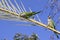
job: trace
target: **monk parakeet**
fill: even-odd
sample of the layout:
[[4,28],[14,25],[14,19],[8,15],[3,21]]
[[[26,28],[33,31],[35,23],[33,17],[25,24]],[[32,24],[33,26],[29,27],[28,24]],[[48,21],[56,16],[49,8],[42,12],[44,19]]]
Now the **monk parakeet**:
[[[52,17],[48,16],[48,26],[52,28],[57,29],[55,28],[55,24],[54,21],[50,18]],[[55,32],[54,32],[57,37],[58,38],[59,38],[58,34]]]
[[32,16],[37,14],[41,12],[41,11],[37,12],[22,12],[20,15],[21,17],[26,18],[30,18]]

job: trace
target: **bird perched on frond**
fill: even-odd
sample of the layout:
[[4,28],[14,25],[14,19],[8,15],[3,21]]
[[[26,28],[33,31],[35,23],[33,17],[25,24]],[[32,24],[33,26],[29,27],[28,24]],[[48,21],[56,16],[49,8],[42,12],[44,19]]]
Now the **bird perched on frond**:
[[41,12],[42,11],[37,11],[39,12],[24,12],[20,13],[20,17],[26,18],[30,18],[32,16],[37,14]]
[[[54,29],[57,29],[55,28],[55,24],[54,21],[50,18],[52,17],[48,16],[48,27],[50,27]],[[58,38],[59,38],[58,34],[55,32],[54,32],[57,37]]]

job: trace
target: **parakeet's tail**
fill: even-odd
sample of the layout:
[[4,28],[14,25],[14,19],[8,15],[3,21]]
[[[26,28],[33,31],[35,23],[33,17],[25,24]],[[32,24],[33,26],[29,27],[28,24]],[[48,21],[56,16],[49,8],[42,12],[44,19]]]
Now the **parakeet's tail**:
[[42,12],[43,11],[39,11],[37,12],[33,12],[32,11],[33,15],[35,15]]
[[39,12],[34,12],[37,14],[43,12],[41,11],[37,11]]
[[54,32],[57,38],[59,39],[59,37],[57,33],[55,32]]
[[[59,39],[59,37],[57,33],[55,32],[54,32],[57,38]],[[56,26],[54,26],[54,29],[56,29]]]

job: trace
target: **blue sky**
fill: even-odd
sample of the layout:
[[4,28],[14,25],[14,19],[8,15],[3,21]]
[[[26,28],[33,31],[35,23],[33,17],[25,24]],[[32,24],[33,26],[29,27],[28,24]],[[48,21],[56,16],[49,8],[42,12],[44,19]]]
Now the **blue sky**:
[[[10,21],[4,20],[0,20],[0,39],[7,38],[9,40],[13,40],[13,35],[14,37],[15,33],[20,33],[24,34],[31,35],[33,32],[37,34],[41,40],[50,40],[50,36],[53,35],[54,35],[55,40],[60,40],[60,39],[57,39],[53,32],[43,27],[39,26],[25,26],[21,25],[23,26],[19,25],[20,24],[23,22]],[[47,24],[47,17],[50,11],[50,8],[46,9],[46,6],[49,5],[48,2],[48,0],[17,0],[17,1],[20,7],[20,1],[22,1],[27,11],[29,11],[28,7],[29,9],[29,6],[32,10],[33,11],[38,11],[43,10],[43,11],[40,15],[39,13],[39,17],[42,21],[42,23]],[[57,17],[59,14],[60,16],[59,12],[58,15],[55,15],[57,16],[53,19],[57,19]],[[11,0],[13,3],[15,6],[14,0]],[[60,30],[59,26],[59,24],[57,29]]]

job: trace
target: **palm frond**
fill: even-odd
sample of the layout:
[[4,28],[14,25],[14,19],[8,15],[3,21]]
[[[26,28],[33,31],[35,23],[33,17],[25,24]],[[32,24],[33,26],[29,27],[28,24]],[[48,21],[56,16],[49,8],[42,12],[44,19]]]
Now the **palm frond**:
[[22,12],[20,7],[19,7],[17,2],[16,1],[16,0],[13,1],[15,2],[19,12],[20,14]]
[[23,8],[24,12],[27,12],[22,2],[21,0],[21,4]]

